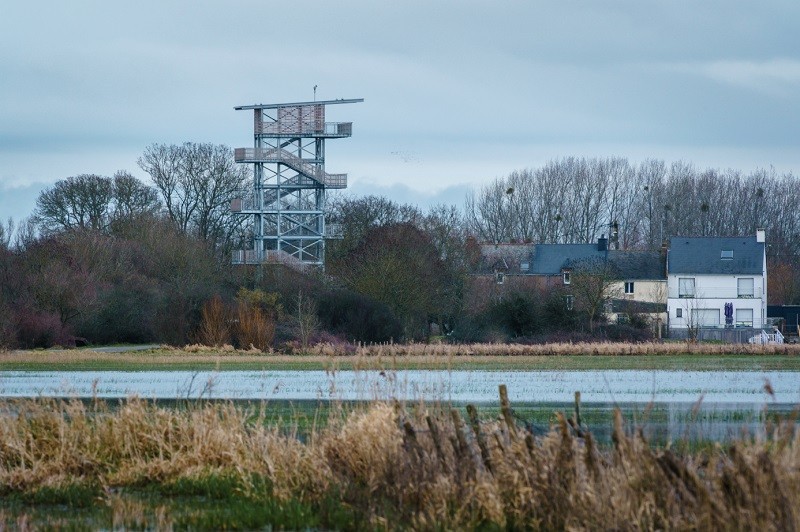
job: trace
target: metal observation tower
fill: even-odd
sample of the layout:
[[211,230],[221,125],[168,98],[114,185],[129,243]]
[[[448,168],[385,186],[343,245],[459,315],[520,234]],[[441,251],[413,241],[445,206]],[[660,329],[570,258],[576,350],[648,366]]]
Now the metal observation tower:
[[254,114],[254,148],[235,148],[235,162],[254,164],[253,190],[242,198],[232,201],[231,212],[252,217],[253,249],[233,251],[233,264],[260,264],[266,262],[277,262],[296,267],[324,266],[325,239],[341,238],[341,228],[325,224],[325,193],[327,189],[342,189],[347,187],[347,175],[325,173],[325,140],[350,137],[352,133],[352,122],[325,122],[325,110],[327,105],[363,102],[363,99],[340,99],[325,101],[250,105],[234,107],[238,110],[252,110]]

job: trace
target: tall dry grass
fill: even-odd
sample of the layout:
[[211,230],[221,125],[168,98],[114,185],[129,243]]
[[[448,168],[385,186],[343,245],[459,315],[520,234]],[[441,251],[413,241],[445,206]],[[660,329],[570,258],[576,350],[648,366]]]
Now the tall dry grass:
[[410,412],[398,404],[376,403],[311,433],[304,441],[265,423],[266,407],[239,408],[231,404],[205,403],[174,410],[133,398],[114,411],[98,400],[89,406],[79,401],[25,400],[6,403],[0,416],[0,496],[87,485],[101,495],[121,487],[166,486],[208,478],[226,478],[241,498],[301,501],[317,508],[334,498],[356,515],[356,527],[399,529],[467,529],[489,524],[514,529],[715,529],[794,530],[800,525],[800,438],[791,420],[775,425],[766,439],[744,438],[727,447],[684,454],[652,447],[638,434],[626,429],[619,413],[615,416],[612,447],[598,447],[591,434],[580,427],[579,418],[558,414],[558,423],[545,436],[537,436],[516,425],[505,395],[500,418],[491,422],[481,421],[472,407],[465,420],[459,411],[427,410],[423,405]]
[[259,307],[251,305],[244,301],[239,301],[236,310],[237,319],[236,332],[237,340],[240,347],[244,349],[251,348],[257,349],[261,351],[268,351],[271,347],[275,334],[275,322],[264,310]]
[[209,346],[222,346],[230,343],[231,329],[231,325],[230,314],[225,304],[220,296],[216,295],[205,303],[201,310],[201,319],[200,324],[196,333],[197,339],[201,344]]
[[[745,344],[689,344],[685,342],[658,342],[636,343],[612,342],[598,342],[594,343],[565,343],[531,344],[480,343],[472,344],[419,343],[401,344],[396,343],[357,345],[356,355],[372,357],[377,356],[399,357],[410,356],[462,357],[479,356],[562,356],[577,355],[596,356],[607,355],[614,356],[637,355],[676,355],[693,354],[716,355],[747,354],[757,355],[774,354],[800,355],[800,344],[761,345]],[[326,352],[331,351],[328,345],[317,346],[317,351]]]

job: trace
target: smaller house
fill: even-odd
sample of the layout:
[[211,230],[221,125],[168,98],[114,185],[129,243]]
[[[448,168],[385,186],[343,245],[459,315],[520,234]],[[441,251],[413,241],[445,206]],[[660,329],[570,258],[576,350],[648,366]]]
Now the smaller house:
[[549,287],[562,290],[568,308],[585,303],[577,300],[579,290],[573,290],[575,274],[588,265],[605,278],[600,280],[595,289],[596,295],[604,300],[602,309],[607,321],[621,323],[627,321],[632,314],[645,315],[659,334],[662,324],[666,322],[666,297],[665,252],[614,250],[608,249],[608,241],[603,235],[596,244],[536,244],[530,274],[547,278]]
[[767,289],[766,249],[764,230],[758,230],[755,236],[739,237],[676,237],[671,239],[667,262],[669,331],[671,336],[697,338],[701,330],[716,329],[747,329],[741,338],[733,338],[729,335],[699,335],[703,338],[711,337],[733,341],[743,341],[744,336],[751,336],[754,330],[766,327]]
[[465,301],[467,308],[474,312],[479,312],[494,302],[519,294],[535,292],[539,289],[536,278],[529,275],[531,265],[533,248],[532,244],[508,244],[502,243],[496,244],[475,244],[479,251],[471,266],[471,274],[468,279],[465,294]]

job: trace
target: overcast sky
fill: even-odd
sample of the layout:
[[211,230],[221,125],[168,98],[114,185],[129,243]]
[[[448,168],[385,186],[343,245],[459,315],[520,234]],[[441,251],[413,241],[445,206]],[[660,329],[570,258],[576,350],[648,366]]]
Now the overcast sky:
[[475,1],[340,0],[331,2],[217,1],[4,1],[0,16],[0,217],[29,215],[39,189],[57,180],[82,173],[112,174],[122,168],[146,180],[135,161],[150,143],[214,142],[236,147],[252,146],[252,112],[233,110],[238,105],[312,100],[317,85],[317,99],[364,98],[364,103],[328,107],[328,121],[354,121],[353,138],[327,142],[327,171],[348,173],[353,192],[385,194],[402,201],[462,201],[465,191],[516,169],[535,167],[564,156],[624,156],[635,162],[648,158],[689,161],[700,167],[751,169],[773,166],[780,172],[800,172],[800,1],[737,0]]

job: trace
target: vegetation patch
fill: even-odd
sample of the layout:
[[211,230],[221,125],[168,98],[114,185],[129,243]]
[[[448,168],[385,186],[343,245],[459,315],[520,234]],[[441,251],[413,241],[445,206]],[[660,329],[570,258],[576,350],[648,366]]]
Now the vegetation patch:
[[194,345],[179,349],[166,346],[142,352],[106,353],[82,349],[72,350],[20,351],[0,352],[0,370],[116,370],[318,370],[471,369],[570,370],[632,369],[653,370],[763,370],[800,371],[800,344],[753,346],[755,345],[663,343],[652,342],[639,344],[619,343],[541,344],[382,344],[362,345],[351,348],[332,344],[319,344],[295,354],[235,349],[231,346],[216,348]]
[[[642,431],[626,426],[618,409],[611,417],[609,445],[600,445],[586,425],[579,403],[573,413],[554,412],[547,430],[536,430],[520,421],[501,386],[500,409],[485,413],[468,404],[464,410],[446,405],[368,403],[341,416],[329,415],[327,425],[314,429],[302,439],[273,428],[259,408],[220,402],[200,402],[191,407],[172,408],[132,399],[112,408],[98,400],[89,405],[77,401],[27,400],[4,404],[4,410],[18,414],[0,416],[0,519],[13,528],[34,522],[43,527],[70,528],[69,522],[51,520],[42,509],[63,505],[73,507],[79,528],[283,528],[386,529],[629,528],[632,523],[642,529],[724,528],[732,521],[750,529],[792,529],[800,525],[800,437],[791,417],[768,419],[763,437],[742,436],[731,444],[654,446]],[[89,518],[80,507],[98,502],[104,503]]]

